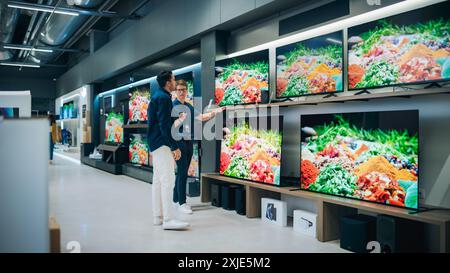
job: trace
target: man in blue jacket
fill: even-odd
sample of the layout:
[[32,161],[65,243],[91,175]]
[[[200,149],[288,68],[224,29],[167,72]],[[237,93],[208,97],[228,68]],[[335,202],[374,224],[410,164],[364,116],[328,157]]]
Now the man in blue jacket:
[[156,77],[159,87],[152,91],[151,99],[148,111],[148,118],[149,122],[148,133],[149,148],[153,156],[153,171],[152,190],[153,220],[155,225],[163,225],[163,229],[184,229],[188,227],[188,223],[175,219],[173,211],[172,197],[175,181],[175,161],[180,159],[181,153],[177,143],[174,139],[171,132],[173,123],[172,114],[172,108],[171,93],[175,88],[175,78],[171,71],[163,71]]

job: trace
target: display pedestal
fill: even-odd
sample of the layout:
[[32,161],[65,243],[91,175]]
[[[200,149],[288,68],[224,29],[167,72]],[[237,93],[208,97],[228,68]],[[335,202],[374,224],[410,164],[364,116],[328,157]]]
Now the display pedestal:
[[215,183],[220,182],[244,185],[246,192],[246,216],[249,218],[261,217],[261,198],[266,197],[281,200],[281,194],[303,198],[314,201],[317,208],[317,239],[322,242],[325,242],[339,239],[340,235],[339,223],[342,216],[357,214],[358,209],[359,210],[380,214],[384,214],[401,218],[433,225],[439,230],[439,251],[443,253],[450,252],[450,211],[436,210],[414,214],[410,214],[410,210],[357,200],[306,191],[291,191],[292,187],[277,187],[270,185],[222,176],[216,173],[202,174],[201,181],[201,202],[211,202],[211,183]]
[[136,166],[130,163],[126,163],[122,165],[122,174],[126,175],[131,177],[148,183],[152,183],[152,179],[153,173],[151,168],[149,167],[140,166]]

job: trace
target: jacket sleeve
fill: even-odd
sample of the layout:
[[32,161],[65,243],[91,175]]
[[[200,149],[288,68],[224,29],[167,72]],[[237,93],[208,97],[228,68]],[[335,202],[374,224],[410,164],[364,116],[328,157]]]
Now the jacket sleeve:
[[172,103],[170,99],[161,98],[159,101],[157,114],[161,133],[165,141],[167,146],[169,146],[172,151],[174,151],[178,149],[179,148],[177,143],[173,138],[171,132],[171,130],[173,122],[171,115]]

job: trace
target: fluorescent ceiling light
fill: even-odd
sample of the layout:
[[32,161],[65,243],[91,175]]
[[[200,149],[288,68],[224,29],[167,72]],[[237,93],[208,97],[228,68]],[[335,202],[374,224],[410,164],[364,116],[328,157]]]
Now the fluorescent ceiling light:
[[8,4],[8,7],[13,8],[24,9],[29,10],[46,12],[60,14],[74,16],[79,16],[80,14],[78,12],[64,11],[52,8],[37,7],[33,7],[25,5],[13,4]]
[[0,65],[7,66],[12,66],[23,67],[40,68],[40,65],[34,64],[19,63],[15,63],[1,62]]
[[45,52],[49,53],[53,52],[53,50],[47,49],[41,49],[29,47],[14,46],[6,45],[2,47],[6,49],[12,49],[23,50],[32,51]]
[[327,34],[357,25],[380,19],[408,11],[431,5],[436,3],[443,2],[443,0],[407,0],[401,2],[351,17],[349,17],[324,25],[314,28],[286,37],[240,51],[227,55],[226,58],[231,58],[242,55],[266,49],[273,47],[277,47],[288,44]]

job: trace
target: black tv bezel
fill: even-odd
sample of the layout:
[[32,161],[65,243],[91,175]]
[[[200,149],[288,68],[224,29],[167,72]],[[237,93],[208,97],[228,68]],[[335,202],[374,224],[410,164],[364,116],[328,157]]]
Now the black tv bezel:
[[[364,87],[354,88],[350,88],[349,83],[349,76],[348,69],[350,65],[349,60],[349,53],[350,49],[348,41],[349,37],[347,37],[347,52],[346,56],[347,70],[347,91],[351,92],[363,90],[369,90],[385,88],[394,87],[399,87],[426,84],[430,84],[450,81],[450,78],[441,79],[435,80],[421,81],[404,83],[400,83],[378,86]],[[350,29],[357,27],[387,19],[398,16],[404,16],[409,13],[414,12],[428,8],[429,8],[437,4],[441,4],[446,2],[440,2],[442,3],[437,3],[417,9],[404,12],[382,18],[353,26],[347,28],[347,34]]]
[[[344,35],[343,30],[339,30],[322,35],[313,37],[288,44],[275,48],[275,54],[277,57],[277,50],[286,46],[289,46],[294,44],[298,44],[304,42],[324,36],[340,32],[342,36],[342,56],[341,60],[342,66],[342,76],[341,74],[342,82],[342,90],[329,92],[313,93],[309,93],[300,95],[286,96],[277,96],[276,92],[277,86],[277,82],[276,80],[275,87],[275,98],[278,99],[282,99],[295,98],[304,97],[333,94],[345,92],[344,87],[344,59],[345,61],[344,55],[345,51],[344,50]],[[278,71],[277,67],[278,65],[278,61],[276,61],[275,66],[275,80],[279,79],[278,78]]]
[[[268,77],[267,80],[268,84],[268,88],[269,98],[270,98],[271,89],[270,88],[270,60],[269,49],[265,49],[261,50],[236,56],[231,58],[227,58],[215,61],[214,70],[215,75],[214,80],[214,103],[216,99],[215,95],[216,87],[216,72],[215,70],[217,66],[217,62],[220,62],[228,60],[232,60],[236,58],[237,58],[254,54],[257,55],[255,54],[266,52],[267,54]],[[262,99],[262,90],[261,92],[261,101],[259,102],[243,103],[233,104],[229,104],[221,106],[220,107],[234,106],[245,105],[253,105],[266,104],[269,102],[263,102]]]
[[[277,117],[279,118],[279,123],[281,128],[279,130],[281,133],[281,142],[280,163],[280,179],[279,177],[280,184],[278,185],[249,179],[230,176],[225,175],[220,173],[220,169],[219,171],[219,175],[222,176],[241,180],[260,184],[264,185],[268,185],[274,187],[284,187],[284,185],[282,182],[282,175],[281,175],[283,167],[283,159],[282,155],[283,141],[283,132],[284,134],[283,127],[283,119],[284,121],[283,115],[279,115],[277,116],[263,116],[264,118],[268,117],[272,118]],[[220,155],[222,152],[222,142],[224,141],[224,137],[220,142],[219,159],[219,167],[220,165]],[[257,116],[258,122],[259,124],[259,120],[260,116]],[[250,117],[245,117],[245,121],[246,120]],[[237,117],[233,120],[236,121]]]
[[[419,142],[417,155],[418,159],[418,165],[420,166],[420,113],[419,109],[404,109],[400,110],[396,110],[376,111],[351,112],[330,113],[320,114],[310,114],[300,115],[300,131],[302,127],[302,116],[328,115],[351,114],[369,113],[392,112],[413,111],[417,113],[417,130],[418,144]],[[328,196],[344,198],[352,200],[363,201],[372,204],[398,208],[405,210],[418,211],[420,210],[420,203],[419,194],[417,199],[417,208],[413,208],[383,203],[376,202],[357,198],[353,197],[349,197],[341,195],[337,195],[333,194],[320,192],[302,188],[301,181],[301,168],[300,171],[300,176],[298,181],[299,183],[299,190],[312,193],[321,194]],[[419,167],[417,184],[418,192],[419,193],[421,176],[421,172]],[[301,167],[302,157],[301,158],[302,151],[302,145],[300,141],[300,165]],[[301,138],[301,130],[300,132],[300,140]]]
[[[129,104],[131,100],[131,96],[129,95],[128,96],[128,124],[144,124],[148,123],[148,118],[147,116],[147,120],[139,120],[135,121],[131,120],[130,116],[129,115]],[[151,93],[151,87],[150,83],[145,83],[147,84],[143,84],[131,87],[128,88],[128,94],[131,94],[132,94],[134,89],[137,88],[144,87],[142,86],[146,86],[148,87],[149,95],[149,103],[150,105]]]

